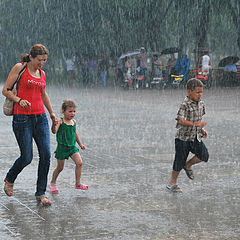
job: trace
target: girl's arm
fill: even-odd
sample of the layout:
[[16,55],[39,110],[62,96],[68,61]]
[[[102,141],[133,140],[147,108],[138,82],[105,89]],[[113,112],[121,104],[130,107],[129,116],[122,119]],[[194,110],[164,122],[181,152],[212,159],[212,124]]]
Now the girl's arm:
[[76,140],[78,144],[82,150],[85,150],[85,147],[80,140],[79,136],[76,132]]

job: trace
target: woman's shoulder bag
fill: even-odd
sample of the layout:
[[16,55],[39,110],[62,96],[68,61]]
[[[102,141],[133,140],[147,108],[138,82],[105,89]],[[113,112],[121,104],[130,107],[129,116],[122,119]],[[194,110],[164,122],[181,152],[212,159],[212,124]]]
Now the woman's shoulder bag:
[[[7,116],[12,116],[13,114],[14,106],[15,102],[6,97],[3,105],[3,113]],[[22,75],[26,68],[26,63],[23,68],[21,70],[18,75],[18,77],[16,81],[13,85],[11,89],[8,89],[8,91],[12,91],[14,95],[17,95],[17,91],[19,80],[20,80]]]

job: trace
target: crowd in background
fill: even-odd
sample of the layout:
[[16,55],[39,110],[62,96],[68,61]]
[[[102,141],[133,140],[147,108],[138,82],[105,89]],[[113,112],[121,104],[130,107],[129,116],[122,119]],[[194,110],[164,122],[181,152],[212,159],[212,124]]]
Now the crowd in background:
[[[156,77],[165,78],[167,82],[172,82],[171,75],[176,74],[182,76],[182,82],[185,84],[190,77],[195,77],[191,71],[190,66],[193,70],[194,67],[187,55],[187,53],[183,51],[174,52],[166,54],[154,53],[149,54],[144,47],[141,47],[137,53],[123,58],[112,59],[103,53],[99,53],[98,55],[84,56],[78,60],[74,55],[67,56],[65,63],[65,71],[68,84],[72,86],[77,82],[81,82],[82,86],[91,88],[98,87],[105,87],[108,85],[122,86],[124,79],[128,77],[133,73],[138,74],[143,76],[143,81],[147,81],[151,78]],[[202,78],[209,76],[210,79],[211,68],[213,70],[213,64],[210,58],[208,51],[203,51],[197,63],[197,70],[196,77],[200,72]],[[232,84],[239,82],[237,74],[237,70],[236,61],[228,61],[223,69],[224,71],[223,76],[224,80],[221,79],[222,85]]]

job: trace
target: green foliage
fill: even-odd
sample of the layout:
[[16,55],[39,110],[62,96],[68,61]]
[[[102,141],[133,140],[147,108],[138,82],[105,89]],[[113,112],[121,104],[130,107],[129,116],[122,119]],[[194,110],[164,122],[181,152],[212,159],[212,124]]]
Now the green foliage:
[[240,42],[239,11],[239,0],[233,0],[120,0],[0,0],[0,27],[1,31],[0,40],[0,69],[3,74],[9,71],[10,67],[19,60],[20,54],[28,51],[33,44],[40,42],[49,47],[50,53],[48,68],[57,69],[65,59],[67,55],[74,55],[79,59],[83,56],[97,56],[99,52],[103,52],[112,59],[118,57],[125,51],[139,48],[143,45],[149,51],[160,51],[165,48],[173,46],[180,46],[185,50],[190,51],[201,46],[209,47],[210,52],[222,55],[239,53]]

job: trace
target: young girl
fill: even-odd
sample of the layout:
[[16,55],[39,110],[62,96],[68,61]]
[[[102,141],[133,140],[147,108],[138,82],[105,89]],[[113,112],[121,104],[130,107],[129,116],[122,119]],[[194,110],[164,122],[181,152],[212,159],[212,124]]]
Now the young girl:
[[76,107],[75,103],[71,100],[64,100],[62,104],[62,108],[63,118],[57,120],[57,122],[53,122],[52,127],[52,133],[56,135],[57,142],[58,144],[55,153],[55,157],[57,160],[57,166],[53,173],[51,182],[49,186],[51,192],[56,194],[58,193],[58,189],[56,185],[56,181],[58,176],[64,167],[65,159],[72,158],[76,165],[75,172],[75,189],[88,190],[88,186],[80,183],[81,174],[82,168],[82,159],[79,153],[79,149],[75,145],[76,141],[82,150],[86,148],[81,142],[79,137],[76,131],[76,122],[74,119],[76,111]]

